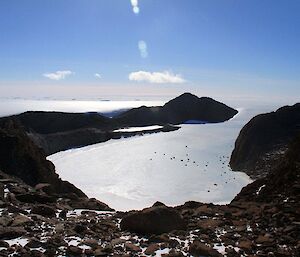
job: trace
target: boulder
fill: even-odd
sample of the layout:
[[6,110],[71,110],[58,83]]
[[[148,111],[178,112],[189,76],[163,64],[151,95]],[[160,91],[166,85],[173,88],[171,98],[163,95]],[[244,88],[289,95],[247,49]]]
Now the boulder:
[[82,254],[83,250],[80,248],[76,246],[70,246],[68,247],[66,252],[67,256],[82,256]]
[[190,245],[189,249],[189,253],[195,257],[219,257],[223,256],[216,250],[198,241],[195,241]]
[[168,232],[175,230],[186,230],[186,223],[183,219],[179,212],[172,208],[163,205],[161,206],[156,206],[145,209],[141,211],[133,212],[128,213],[122,220],[120,225],[122,230],[126,230],[143,234],[160,234]]
[[36,214],[46,217],[51,218],[56,216],[56,209],[50,206],[44,205],[36,205],[32,207],[31,212],[32,214]]
[[30,224],[33,224],[33,221],[28,217],[24,215],[18,215],[14,217],[11,226],[22,226]]
[[0,240],[8,240],[17,238],[26,234],[26,230],[24,228],[20,227],[0,227]]

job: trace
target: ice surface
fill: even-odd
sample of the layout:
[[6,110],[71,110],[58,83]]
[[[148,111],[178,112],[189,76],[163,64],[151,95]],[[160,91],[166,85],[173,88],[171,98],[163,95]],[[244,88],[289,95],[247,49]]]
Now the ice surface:
[[121,129],[114,130],[114,132],[133,132],[142,131],[153,130],[163,128],[163,126],[157,125],[152,125],[152,126],[136,127],[121,128]]
[[62,178],[71,182],[84,191],[88,196],[96,198],[106,203],[113,208],[120,210],[140,209],[151,205],[158,200],[168,205],[178,205],[190,200],[218,203],[229,203],[241,189],[252,180],[245,174],[231,171],[228,165],[229,159],[235,140],[242,126],[258,113],[273,110],[274,106],[266,109],[248,108],[239,108],[239,114],[227,122],[216,124],[190,125],[182,125],[180,130],[167,133],[161,133],[114,140],[77,149],[57,153],[48,157],[55,165],[57,171]]
[[19,245],[23,247],[29,242],[29,240],[25,238],[20,237],[18,238],[7,240],[3,240],[6,242],[11,246],[14,245]]

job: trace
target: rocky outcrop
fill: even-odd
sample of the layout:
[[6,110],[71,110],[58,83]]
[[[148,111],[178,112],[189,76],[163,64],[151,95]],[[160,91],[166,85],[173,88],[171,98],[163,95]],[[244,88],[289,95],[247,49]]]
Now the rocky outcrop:
[[198,98],[198,97],[189,93],[185,93],[168,102],[163,107],[148,107],[144,106],[132,109],[119,115],[114,119],[120,124],[130,126],[146,126],[156,124],[181,124],[190,120],[194,120],[211,123],[223,122],[230,119],[237,114],[238,111],[222,103],[218,102],[211,98],[205,97]]
[[43,151],[34,144],[22,129],[12,121],[7,121],[0,129],[0,169],[4,172],[8,174],[19,178],[29,185],[34,186],[40,183],[48,183],[50,186],[46,189],[48,192],[60,194],[74,194],[80,197],[86,197],[84,193],[73,185],[68,182],[61,180],[55,172],[55,167],[50,161],[46,160],[46,156]]
[[[300,134],[297,136],[290,142],[287,150],[285,154],[281,157],[279,161],[273,165],[270,173],[266,177],[259,179],[243,188],[239,194],[235,197],[234,201],[244,200],[261,202],[278,201],[285,201],[289,200],[300,201]],[[267,169],[266,173],[270,171],[267,167]]]
[[253,178],[258,178],[266,175],[265,171],[273,165],[274,161],[278,160],[282,156],[286,149],[288,144],[300,131],[300,104],[294,104],[296,105],[283,107],[274,112],[259,115],[250,120],[242,129],[235,143],[235,147],[230,160],[231,169],[238,171],[243,171],[250,175]]
[[185,230],[186,226],[185,222],[177,211],[164,205],[154,206],[145,209],[141,211],[132,212],[125,216],[122,220],[120,225],[122,230],[126,230],[137,233],[150,235],[153,234],[160,234],[173,231],[174,230]]

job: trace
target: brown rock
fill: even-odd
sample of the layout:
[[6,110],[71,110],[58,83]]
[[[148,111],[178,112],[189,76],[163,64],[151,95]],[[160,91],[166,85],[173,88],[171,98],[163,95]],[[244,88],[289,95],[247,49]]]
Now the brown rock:
[[252,248],[253,246],[253,245],[252,241],[251,241],[247,239],[240,239],[242,240],[238,242],[238,247],[240,247],[240,248],[248,250]]
[[153,255],[155,252],[156,251],[160,249],[159,245],[157,244],[150,244],[147,248],[144,253],[148,255]]
[[207,219],[199,221],[197,225],[199,228],[206,229],[214,229],[220,226],[223,222],[223,221],[215,219]]
[[26,235],[26,230],[24,228],[20,227],[0,227],[0,239],[5,240],[13,239],[24,235],[25,233]]
[[128,215],[123,218],[120,225],[122,230],[126,230],[143,234],[160,234],[172,231],[173,230],[186,230],[186,224],[182,217],[175,209],[164,206],[159,206],[157,207],[153,207],[147,208],[141,211],[129,213]]
[[125,243],[125,247],[127,251],[134,252],[141,252],[141,251],[140,247],[137,246],[131,243]]
[[98,246],[98,240],[94,239],[85,239],[83,242],[83,244],[87,245],[91,247],[93,247],[93,248]]
[[33,224],[33,221],[28,217],[24,215],[19,215],[15,216],[11,225],[12,226],[22,226],[30,224]]
[[189,253],[195,257],[202,256],[220,257],[222,256],[218,251],[198,241],[194,241],[190,246],[189,249]]
[[259,244],[265,244],[272,243],[273,241],[273,239],[268,235],[259,235],[257,239],[256,238],[256,243]]
[[82,249],[76,246],[68,246],[67,250],[66,252],[68,256],[81,256],[83,251]]

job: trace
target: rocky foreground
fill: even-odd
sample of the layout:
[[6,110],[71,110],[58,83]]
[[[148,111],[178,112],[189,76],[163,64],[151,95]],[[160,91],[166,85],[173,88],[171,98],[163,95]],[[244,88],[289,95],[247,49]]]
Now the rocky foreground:
[[[275,171],[263,180],[258,180],[244,188],[240,194],[228,205],[218,205],[189,202],[174,208],[167,207],[161,203],[157,203],[150,208],[139,211],[133,211],[126,213],[112,211],[106,206],[96,200],[88,199],[83,200],[77,197],[73,199],[56,198],[44,192],[47,185],[40,184],[34,187],[30,187],[18,179],[1,172],[0,187],[0,256],[300,256],[300,185],[299,181],[300,167],[300,138],[293,143]],[[277,179],[270,179],[276,175]]]

